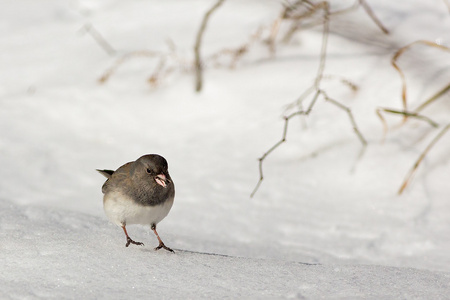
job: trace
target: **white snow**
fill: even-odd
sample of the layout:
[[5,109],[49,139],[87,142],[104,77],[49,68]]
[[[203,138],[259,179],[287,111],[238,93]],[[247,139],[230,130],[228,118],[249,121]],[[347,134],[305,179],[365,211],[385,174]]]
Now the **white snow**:
[[[289,45],[278,44],[274,58],[263,44],[256,42],[233,70],[206,63],[203,92],[194,93],[194,76],[190,69],[194,39],[202,17],[215,0],[156,1],[80,0],[76,1],[24,0],[3,2],[0,12],[0,237],[0,299],[70,298],[75,299],[178,298],[401,299],[448,299],[450,294],[450,132],[431,149],[404,194],[397,196],[398,188],[416,159],[440,130],[412,118],[402,125],[400,116],[386,115],[390,130],[383,139],[383,126],[375,112],[378,107],[401,109],[401,80],[389,62],[397,49],[421,38],[450,47],[450,15],[444,1],[367,1],[392,34],[384,36],[362,9],[332,18],[325,75],[340,75],[360,87],[355,93],[336,79],[324,79],[323,86],[330,97],[351,108],[358,126],[369,143],[360,159],[361,146],[344,111],[320,98],[309,117],[290,119],[287,141],[264,161],[264,181],[253,199],[249,197],[258,179],[258,158],[281,138],[286,110],[313,81],[317,70],[321,38],[320,27],[297,33]],[[168,216],[159,224],[158,231],[165,244],[177,253],[152,250],[158,242],[149,227],[127,226],[130,237],[146,245],[125,247],[124,231],[108,221],[103,211],[101,187],[104,181],[95,168],[114,169],[147,153],[159,153],[169,161],[169,170],[177,189],[174,205]],[[227,0],[212,16],[203,41],[202,55],[206,58],[224,49],[234,49],[243,44],[264,24],[264,34],[282,9],[279,1]],[[409,105],[414,108],[449,83],[450,54],[438,49],[417,45],[399,59],[407,77]],[[104,85],[97,80],[125,53],[144,51],[170,52],[167,40],[174,42],[177,59],[167,61],[178,68],[153,87],[146,81],[159,62],[155,57],[135,56],[121,65]],[[422,112],[443,126],[449,123],[449,92]],[[108,55],[82,27],[90,23],[118,53]],[[224,63],[230,60],[224,53],[219,60]],[[343,7],[354,2],[345,0]]]

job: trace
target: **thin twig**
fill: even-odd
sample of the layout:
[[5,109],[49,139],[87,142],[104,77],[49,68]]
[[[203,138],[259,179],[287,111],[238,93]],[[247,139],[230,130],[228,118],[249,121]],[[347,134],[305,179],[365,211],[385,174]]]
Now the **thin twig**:
[[112,56],[116,54],[116,51],[107,41],[95,28],[92,24],[88,23],[81,28],[86,32],[90,34],[93,38],[101,47],[107,54]]
[[449,11],[450,14],[450,1],[448,0],[443,0],[445,5],[446,5]]
[[[450,84],[449,84],[439,91],[429,99],[419,106],[416,110],[410,113],[407,109],[407,90],[406,79],[404,73],[398,65],[397,62],[398,58],[408,49],[417,44],[421,44],[449,52],[450,48],[436,43],[425,40],[418,40],[407,45],[399,49],[394,55],[391,60],[391,64],[398,72],[401,78],[402,84],[402,96],[403,110],[384,109],[386,112],[404,115],[404,121],[409,117],[412,117],[426,121],[432,126],[436,127],[439,125],[423,115],[419,115],[418,112],[450,90]],[[430,150],[450,128],[450,124],[447,124],[431,142],[422,153],[408,173],[398,192],[399,196],[405,189],[408,185],[420,164]],[[387,125],[379,112],[377,112],[381,119],[384,125]]]
[[388,128],[388,127],[387,123],[385,119],[381,113],[381,109],[377,109],[376,112],[377,115],[380,119],[383,125],[383,134],[382,143],[383,143],[387,134]]
[[[284,43],[288,43],[292,37],[294,33],[300,29],[306,29],[317,25],[323,22],[323,20],[317,21],[313,21],[307,24],[301,24],[302,20],[311,18],[317,9],[319,5],[315,5],[306,1],[297,1],[297,2],[288,7],[286,7],[280,19],[289,19],[294,21],[290,28],[284,36],[282,40]],[[365,11],[374,22],[385,34],[389,34],[388,30],[375,15],[370,7],[365,0],[356,0],[350,7],[335,11],[329,11],[328,16],[329,17],[336,15],[341,15],[349,12],[361,6],[362,6]],[[307,12],[300,14],[291,13],[294,11],[296,6],[304,5],[308,3],[310,7]],[[272,33],[271,39],[275,40],[275,36]]]
[[440,97],[446,93],[450,91],[450,82],[449,84],[439,91],[434,95],[427,100],[417,108],[413,111],[418,112],[420,111],[433,102]]
[[279,17],[273,23],[271,27],[270,34],[266,41],[266,42],[268,45],[270,54],[273,56],[274,56],[276,51],[275,46],[275,42],[277,34],[278,34],[279,28],[281,24],[282,19],[283,18]]
[[322,38],[322,43],[320,55],[320,61],[315,82],[315,88],[318,89],[320,88],[320,82],[322,78],[325,67],[326,59],[326,55],[328,39],[329,31],[329,3],[325,1],[326,2],[322,2],[321,6],[323,7],[324,13],[324,26]]
[[407,97],[406,92],[407,94],[406,84],[406,80],[405,76],[403,72],[398,65],[397,62],[398,57],[404,52],[406,48],[402,48],[398,51],[397,51],[391,60],[391,62],[392,66],[396,69],[399,74],[401,78],[402,84],[402,91],[401,95],[403,108],[405,110],[407,110]]
[[259,170],[260,178],[250,196],[252,198],[259,188],[264,178],[263,173],[263,162],[265,158],[283,143],[286,141],[287,132],[288,128],[289,120],[293,117],[297,115],[301,115],[306,113],[302,111],[298,111],[293,113],[288,116],[285,116],[284,119],[285,122],[282,136],[280,140],[276,143],[259,158]]
[[298,105],[299,104],[314,91],[316,91],[315,95],[312,102],[307,110],[308,114],[311,110],[317,99],[318,94],[320,89],[320,84],[323,77],[326,61],[327,45],[328,41],[329,29],[329,20],[328,16],[329,12],[329,2],[322,2],[316,5],[323,9],[325,14],[323,27],[321,48],[319,61],[319,65],[313,85],[307,89],[305,91],[297,100]]
[[312,109],[316,102],[321,92],[320,90],[317,90],[313,97],[312,101],[311,101],[309,106],[308,107],[306,111],[306,115],[310,115],[309,114],[312,110]]
[[331,98],[323,91],[321,91],[321,93],[324,97],[325,100],[330,102],[331,103],[344,110],[348,115],[352,125],[354,131],[364,147],[367,146],[367,142],[358,128],[352,113],[350,109],[337,101]]
[[413,46],[417,44],[422,44],[440,49],[446,51],[450,51],[450,48],[425,40],[420,40],[413,42],[399,49],[394,55],[391,60],[391,62],[392,66],[396,69],[399,74],[401,78],[402,84],[402,93],[401,93],[403,108],[404,111],[407,111],[407,91],[406,78],[404,73],[397,63],[398,58],[407,50]]
[[359,89],[358,85],[354,83],[348,79],[343,76],[339,75],[332,75],[328,74],[323,76],[323,79],[336,79],[340,81],[340,82],[348,87],[353,91],[355,92]]
[[447,124],[438,134],[430,143],[425,149],[414,164],[413,166],[408,173],[405,179],[398,192],[399,195],[402,194],[405,189],[408,185],[417,169],[427,154],[430,150],[440,139],[450,128],[450,124]]
[[202,75],[202,64],[200,52],[201,43],[204,32],[206,28],[207,23],[212,13],[220,6],[221,6],[224,0],[218,0],[205,14],[202,21],[201,25],[197,34],[194,49],[195,61],[194,61],[196,84],[195,90],[198,92],[201,91],[203,82]]
[[152,74],[147,80],[153,87],[157,86],[157,85],[160,80],[162,71],[166,65],[167,59],[165,56],[162,56],[159,61],[158,64],[154,70]]
[[224,49],[206,58],[205,60],[212,61],[217,68],[223,65],[219,61],[219,57],[226,55],[230,56],[230,62],[228,66],[230,69],[234,69],[241,58],[246,54],[247,54],[251,46],[256,42],[261,40],[261,36],[263,31],[263,27],[259,27],[255,33],[250,36],[247,42],[233,49]]
[[366,140],[360,131],[356,123],[352,113],[350,109],[337,101],[331,98],[322,90],[318,90],[315,94],[313,100],[307,110],[307,111],[300,110],[290,114],[290,115],[284,117],[285,122],[283,132],[281,139],[277,142],[262,155],[259,159],[259,173],[260,177],[255,187],[250,196],[253,197],[259,188],[261,184],[264,179],[263,172],[263,162],[270,153],[271,153],[286,141],[288,126],[290,119],[294,117],[299,115],[303,115],[307,116],[311,112],[313,104],[317,101],[319,95],[322,95],[326,101],[331,103],[345,111],[349,117],[351,123],[354,131],[362,144],[363,148],[367,147],[367,142]]
[[[433,127],[439,127],[439,124],[435,122],[429,118],[423,115],[421,115],[415,112],[411,112],[398,110],[385,108],[378,108],[377,111],[383,111],[389,113],[402,115],[406,117],[410,117],[425,121],[431,125]],[[382,122],[384,120],[383,118]]]
[[348,115],[354,131],[364,147],[367,145],[367,142],[359,130],[357,126],[352,113],[350,109],[335,100],[330,98],[324,91],[320,89],[320,84],[323,77],[324,69],[325,69],[327,45],[329,30],[329,3],[325,1],[317,4],[316,6],[312,5],[309,1],[303,0],[317,9],[321,8],[324,12],[324,26],[322,36],[322,41],[319,66],[317,72],[313,85],[306,89],[298,99],[296,104],[301,105],[303,100],[315,91],[314,95],[307,110],[306,111],[300,110],[290,114],[284,118],[285,122],[283,133],[281,139],[265,152],[259,159],[259,179],[255,187],[250,196],[253,197],[259,188],[264,179],[263,172],[263,163],[267,156],[271,153],[283,143],[286,141],[286,138],[289,121],[292,117],[299,115],[309,115],[319,96],[322,95],[325,100],[337,106],[345,111]]
[[379,19],[376,16],[373,12],[369,5],[367,4],[365,0],[359,0],[359,2],[363,8],[369,16],[374,22],[385,34],[389,34],[389,33],[388,29],[386,29]]
[[128,53],[117,59],[113,65],[108,69],[106,70],[102,76],[98,79],[99,83],[105,83],[115,72],[118,68],[120,66],[125,62],[132,58],[137,57],[152,57],[161,56],[161,53],[152,51],[133,51],[135,52]]

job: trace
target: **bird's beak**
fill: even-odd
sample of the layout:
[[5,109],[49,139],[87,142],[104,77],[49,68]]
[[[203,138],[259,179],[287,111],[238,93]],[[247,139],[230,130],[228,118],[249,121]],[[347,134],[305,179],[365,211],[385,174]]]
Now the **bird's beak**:
[[167,182],[170,182],[166,177],[164,174],[160,174],[156,176],[155,177],[155,181],[160,185],[165,188],[166,186],[167,188]]

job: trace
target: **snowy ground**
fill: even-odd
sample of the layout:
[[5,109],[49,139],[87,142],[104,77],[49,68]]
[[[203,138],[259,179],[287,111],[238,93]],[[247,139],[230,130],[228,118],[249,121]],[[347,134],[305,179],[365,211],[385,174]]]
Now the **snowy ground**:
[[[119,299],[137,297],[158,298],[427,299],[448,299],[450,292],[450,138],[448,134],[432,149],[402,197],[395,194],[407,172],[437,131],[424,122],[411,120],[399,127],[401,117],[387,117],[391,129],[383,143],[383,127],[374,110],[378,107],[401,108],[399,76],[390,65],[391,56],[398,48],[421,38],[450,46],[450,15],[444,1],[368,1],[392,34],[384,36],[361,9],[332,19],[326,74],[340,75],[357,84],[360,90],[353,92],[336,80],[326,79],[323,84],[329,95],[352,109],[355,120],[369,144],[360,160],[361,145],[352,130],[346,113],[320,99],[309,118],[291,120],[287,142],[265,160],[265,179],[254,198],[249,196],[258,178],[257,159],[282,136],[284,110],[313,82],[317,68],[321,37],[320,30],[301,31],[288,45],[278,45],[276,55],[271,59],[266,47],[257,43],[233,70],[207,65],[203,93],[195,94],[192,73],[177,69],[154,88],[145,81],[157,64],[156,58],[136,57],[123,64],[104,85],[96,81],[124,54],[138,50],[169,51],[167,40],[172,40],[185,70],[192,58],[191,50],[202,15],[215,1],[96,1],[4,0],[0,12],[0,159],[0,299],[47,298]],[[122,230],[107,221],[102,208],[101,186],[104,180],[95,168],[115,168],[146,153],[158,153],[166,157],[177,192],[174,208],[158,228],[165,243],[176,250],[176,254],[152,251],[158,242],[147,227],[129,226],[129,234],[146,246],[126,248]],[[213,15],[204,40],[204,56],[244,44],[260,25],[270,25],[280,11],[279,1],[228,1]],[[411,107],[415,107],[448,83],[450,54],[418,45],[400,59],[407,77]],[[423,112],[442,126],[449,122],[449,93]],[[82,27],[90,22],[118,52],[108,55]]]

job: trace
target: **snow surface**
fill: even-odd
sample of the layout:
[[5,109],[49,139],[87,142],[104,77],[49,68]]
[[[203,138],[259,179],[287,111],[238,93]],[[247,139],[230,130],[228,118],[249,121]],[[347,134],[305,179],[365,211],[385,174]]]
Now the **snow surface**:
[[[330,97],[349,107],[369,145],[359,159],[362,148],[344,111],[320,99],[310,116],[291,120],[286,143],[266,158],[264,166],[265,179],[254,198],[249,196],[258,179],[258,158],[281,138],[285,110],[315,80],[321,39],[320,28],[299,32],[288,45],[278,44],[276,55],[271,57],[266,46],[257,42],[233,69],[206,64],[204,90],[196,95],[190,65],[195,35],[204,13],[214,2],[205,0],[173,1],[96,1],[4,0],[0,12],[0,127],[0,299],[68,298],[87,299],[159,298],[422,299],[450,299],[450,135],[444,136],[429,153],[402,197],[395,194],[410,167],[438,131],[422,121],[410,120],[402,126],[399,116],[386,116],[391,129],[383,140],[383,127],[375,112],[377,107],[401,108],[401,80],[389,62],[396,49],[421,38],[450,46],[450,16],[444,1],[369,1],[375,12],[392,33],[385,37],[361,9],[333,18],[325,74],[340,75],[359,86],[355,93],[334,79],[324,79],[323,85]],[[144,247],[126,247],[122,229],[108,222],[103,213],[101,187],[105,179],[95,171],[96,167],[113,169],[146,153],[158,153],[166,157],[177,192],[175,203],[167,218],[157,228],[166,245],[177,250],[175,254],[153,250],[158,241],[146,226],[129,226],[128,231],[133,239],[146,243]],[[280,12],[280,1],[228,1],[213,15],[204,38],[203,57],[242,45],[262,25],[267,29]],[[407,77],[410,106],[416,107],[448,83],[449,53],[418,45],[400,59]],[[120,66],[104,85],[97,81],[123,54],[141,50],[169,52],[168,39],[174,42],[178,68],[154,87],[146,81],[158,63],[156,58],[135,56]],[[448,93],[423,113],[443,126],[449,121]],[[82,27],[91,23],[118,53],[108,55]],[[354,2],[342,1],[343,7]]]

